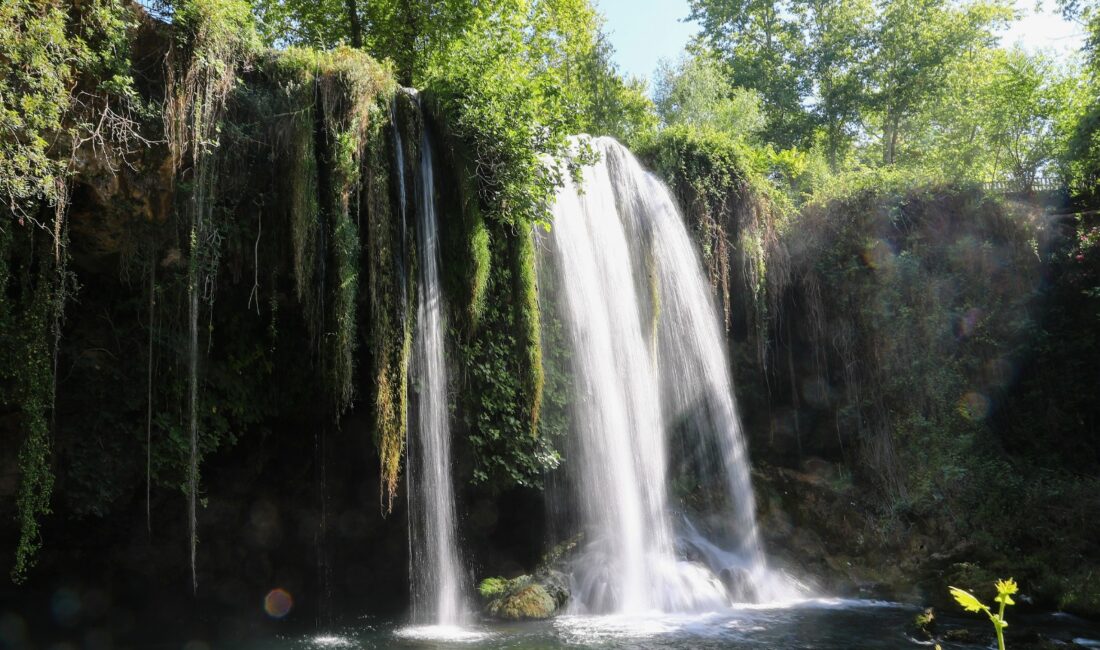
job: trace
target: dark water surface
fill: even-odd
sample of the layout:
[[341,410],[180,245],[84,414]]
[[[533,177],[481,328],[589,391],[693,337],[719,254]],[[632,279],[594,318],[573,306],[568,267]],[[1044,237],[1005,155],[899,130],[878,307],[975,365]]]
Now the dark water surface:
[[[932,643],[911,636],[910,625],[919,608],[882,602],[821,599],[788,606],[739,608],[719,613],[690,615],[614,616],[565,616],[546,622],[507,624],[484,624],[468,628],[401,627],[393,622],[363,618],[359,624],[303,636],[280,636],[237,645],[214,646],[259,650],[302,650],[398,648],[542,649],[559,648],[658,649],[718,649],[760,648],[821,650],[886,649],[933,647]],[[1039,634],[1056,643],[1076,643],[1089,647],[1100,647],[1100,629],[1094,624],[1065,615],[1035,615],[1015,621],[1017,633]],[[937,623],[940,636],[950,630],[966,629],[973,634],[973,643],[940,641],[943,650],[990,647],[992,636],[983,619],[940,618]],[[196,650],[210,646],[194,644]]]

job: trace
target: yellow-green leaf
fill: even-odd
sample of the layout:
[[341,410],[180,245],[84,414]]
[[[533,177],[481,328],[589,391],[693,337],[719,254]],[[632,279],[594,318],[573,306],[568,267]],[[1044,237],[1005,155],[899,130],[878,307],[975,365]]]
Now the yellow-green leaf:
[[1018,586],[1012,577],[1007,580],[1003,580],[997,581],[996,586],[999,595],[1009,596],[1018,592]]
[[975,596],[964,590],[954,587],[950,587],[950,592],[955,599],[966,611],[979,612],[988,608],[978,600]]

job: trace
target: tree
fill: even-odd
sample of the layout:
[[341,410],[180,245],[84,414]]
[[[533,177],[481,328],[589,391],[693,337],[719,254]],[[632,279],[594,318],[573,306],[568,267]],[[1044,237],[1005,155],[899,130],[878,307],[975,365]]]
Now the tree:
[[799,0],[691,0],[690,19],[698,21],[702,26],[695,48],[712,50],[725,62],[730,86],[759,91],[765,108],[768,123],[763,134],[764,139],[781,147],[805,143],[811,131],[811,118],[803,102],[813,88],[804,68],[805,44],[800,19]]
[[659,63],[654,93],[654,98],[658,115],[666,126],[682,125],[712,128],[729,133],[742,140],[754,140],[765,127],[761,96],[757,91],[733,87],[725,76],[723,66],[713,56],[701,55],[681,59],[676,65],[664,60]]
[[928,103],[941,96],[952,63],[971,51],[995,45],[994,28],[1005,24],[1012,14],[1007,5],[1000,2],[977,2],[959,7],[950,0],[882,0],[872,36],[872,54],[868,63],[868,75],[874,110],[881,130],[882,163],[889,165],[896,162],[903,128],[910,119]]
[[836,171],[841,156],[848,147],[860,124],[861,115],[867,104],[863,69],[870,41],[870,18],[873,14],[871,0],[809,0],[804,7],[805,24],[809,25],[807,37],[811,45],[808,49],[808,73],[812,75],[813,85],[815,121],[823,131],[825,153],[831,169]]
[[992,81],[990,95],[997,99],[988,106],[991,137],[999,164],[1003,166],[1021,191],[1030,192],[1038,175],[1046,170],[1065,149],[1071,122],[1082,105],[1079,78],[1072,69],[1060,69],[1050,57],[1041,54],[1031,55],[1017,49],[1002,54]]
[[355,0],[251,0],[252,8],[263,40],[268,46],[281,47],[292,45],[308,46],[327,49],[342,43],[354,42],[354,31],[357,21],[361,30],[361,15],[351,11]]

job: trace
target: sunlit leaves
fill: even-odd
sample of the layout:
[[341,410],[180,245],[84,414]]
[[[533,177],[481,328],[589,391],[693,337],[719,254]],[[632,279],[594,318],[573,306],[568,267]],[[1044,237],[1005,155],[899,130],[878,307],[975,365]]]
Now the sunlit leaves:
[[1015,601],[1010,596],[1018,592],[1018,586],[1011,577],[1007,580],[999,580],[996,585],[998,593],[994,600],[1005,605],[1014,605]]
[[1006,580],[1000,580],[996,582],[997,595],[994,601],[1000,604],[998,611],[994,612],[971,593],[956,587],[950,587],[950,592],[960,606],[970,612],[984,612],[990,620],[994,627],[997,635],[999,650],[1006,650],[1002,631],[1009,626],[1004,615],[1006,606],[1015,604],[1010,595],[1018,593],[1018,587],[1014,579],[1010,578]]
[[957,603],[967,611],[973,612],[988,611],[988,607],[983,604],[972,594],[964,590],[954,587],[950,587],[950,592],[955,599]]
[[732,87],[719,61],[708,56],[702,55],[684,59],[677,63],[661,62],[658,69],[654,95],[658,113],[665,125],[682,125],[713,128],[730,134],[742,141],[754,141],[765,126],[765,116],[759,91]]

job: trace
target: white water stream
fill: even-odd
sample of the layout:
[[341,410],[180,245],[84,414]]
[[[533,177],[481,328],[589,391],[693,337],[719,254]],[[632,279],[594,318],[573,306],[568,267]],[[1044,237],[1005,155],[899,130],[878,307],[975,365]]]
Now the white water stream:
[[[722,333],[697,254],[668,190],[616,141],[603,137],[591,141],[602,160],[584,170],[581,188],[568,178],[556,198],[552,225],[553,261],[568,338],[572,346],[576,391],[574,409],[577,443],[572,459],[574,488],[586,536],[586,548],[573,565],[573,611],[614,613],[714,611],[736,601],[789,598],[791,589],[767,571],[756,528],[753,494]],[[668,491],[669,440],[673,426],[683,428],[693,455],[706,459],[697,466],[700,481],[725,487],[719,530],[707,530],[722,542],[712,542],[686,522],[677,529]]]
[[469,620],[470,611],[466,600],[467,586],[457,542],[455,499],[451,467],[451,433],[448,418],[447,378],[445,361],[442,295],[439,273],[439,252],[432,149],[426,130],[422,129],[417,187],[419,286],[414,361],[415,386],[418,390],[416,426],[410,433],[408,455],[409,504],[412,594],[412,622],[417,625],[460,626]]

